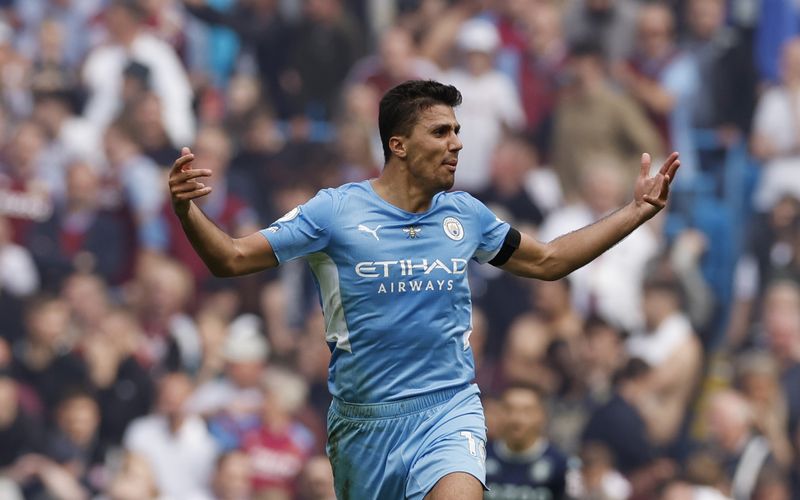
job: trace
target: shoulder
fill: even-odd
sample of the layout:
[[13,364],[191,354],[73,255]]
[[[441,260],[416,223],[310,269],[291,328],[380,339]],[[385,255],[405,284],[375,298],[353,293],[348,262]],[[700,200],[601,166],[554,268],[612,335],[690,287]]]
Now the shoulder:
[[439,204],[448,204],[467,209],[473,209],[482,204],[479,200],[469,193],[464,191],[451,191],[447,192],[438,193],[434,199],[434,203]]
[[165,427],[158,415],[147,415],[135,419],[131,422],[127,429],[123,440],[126,447],[135,447],[144,443],[152,439],[154,435],[161,434]]

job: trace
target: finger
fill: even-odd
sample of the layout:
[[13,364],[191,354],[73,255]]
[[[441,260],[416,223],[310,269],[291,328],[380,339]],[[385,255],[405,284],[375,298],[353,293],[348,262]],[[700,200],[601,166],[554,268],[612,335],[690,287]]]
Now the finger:
[[180,201],[186,201],[194,199],[209,194],[212,190],[212,186],[206,186],[204,188],[185,193],[179,193],[174,196],[175,200]]
[[652,196],[648,195],[643,195],[643,200],[648,203],[659,208],[664,208],[665,204],[666,205],[665,201],[658,198],[653,198]]
[[196,178],[209,177],[212,175],[212,171],[208,169],[202,169],[198,170],[189,170],[178,173],[173,175],[169,183],[171,186],[178,185]]
[[679,152],[672,152],[669,156],[664,162],[659,172],[662,174],[667,174],[673,163],[678,160],[679,156]]
[[[172,172],[184,171],[184,167],[188,166],[189,163],[194,160],[194,155],[191,153],[187,153],[178,158],[174,163],[172,168]],[[189,148],[184,148],[185,152]]]
[[643,153],[641,157],[641,163],[640,176],[645,177],[649,177],[650,173],[651,163],[651,156],[647,153]]
[[676,173],[680,166],[681,165],[680,160],[676,159],[670,166],[666,174],[666,176],[670,182],[674,178]]
[[173,195],[193,191],[207,187],[202,183],[192,182],[194,183],[188,183],[179,185],[172,187],[171,191]]

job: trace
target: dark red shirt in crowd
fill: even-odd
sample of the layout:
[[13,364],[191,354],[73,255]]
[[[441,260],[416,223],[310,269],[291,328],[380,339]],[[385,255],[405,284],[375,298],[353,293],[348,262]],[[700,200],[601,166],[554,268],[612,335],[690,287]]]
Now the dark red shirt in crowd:
[[296,489],[296,480],[309,456],[311,450],[292,434],[292,425],[281,431],[274,431],[267,426],[263,426],[244,435],[242,448],[250,457],[252,469],[252,484],[256,493],[268,490],[280,490],[294,496]]

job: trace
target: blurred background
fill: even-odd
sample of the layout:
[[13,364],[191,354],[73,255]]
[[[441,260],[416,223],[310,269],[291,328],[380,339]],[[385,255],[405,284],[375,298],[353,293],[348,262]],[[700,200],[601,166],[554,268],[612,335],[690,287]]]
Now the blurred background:
[[547,241],[595,220],[629,200],[642,151],[653,155],[655,166],[672,150],[680,151],[683,163],[667,210],[588,266],[557,282],[522,281],[487,265],[471,268],[475,328],[471,341],[488,422],[488,499],[800,499],[800,5],[790,0],[298,0],[0,0],[0,499],[332,499],[332,475],[324,454],[328,351],[315,289],[306,265],[296,261],[273,271],[236,279],[213,279],[191,248],[169,206],[165,175],[183,145],[192,146],[198,168],[213,168],[213,194],[198,202],[207,215],[232,236],[259,230],[324,187],[375,177],[382,166],[376,107],[383,92],[407,79],[432,78],[458,86],[465,98],[457,113],[464,143],[455,188],[470,191],[513,225]]

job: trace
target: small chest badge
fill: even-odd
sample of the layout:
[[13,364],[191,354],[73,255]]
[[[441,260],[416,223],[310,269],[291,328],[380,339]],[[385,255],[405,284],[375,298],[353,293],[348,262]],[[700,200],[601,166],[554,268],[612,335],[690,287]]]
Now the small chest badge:
[[463,227],[460,221],[454,217],[446,217],[443,221],[443,228],[446,235],[451,239],[455,241],[459,241],[463,239],[464,235]]
[[406,237],[410,239],[415,239],[419,236],[422,231],[421,227],[410,226],[405,228],[402,231],[406,233]]

